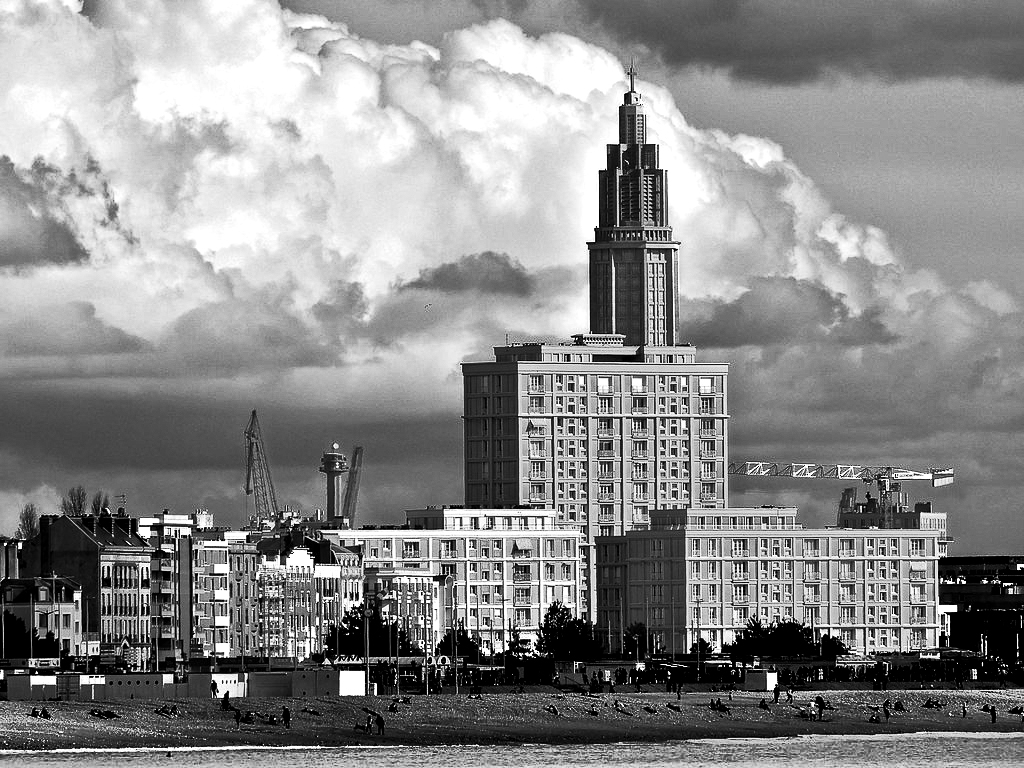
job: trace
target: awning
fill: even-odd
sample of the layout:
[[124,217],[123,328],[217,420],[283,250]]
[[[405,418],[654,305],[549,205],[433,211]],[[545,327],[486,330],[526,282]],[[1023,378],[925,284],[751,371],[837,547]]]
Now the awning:
[[927,563],[923,561],[911,561],[910,566],[910,571],[927,571]]
[[518,549],[522,551],[527,551],[532,550],[533,546],[533,542],[528,539],[515,539],[513,543],[513,549]]

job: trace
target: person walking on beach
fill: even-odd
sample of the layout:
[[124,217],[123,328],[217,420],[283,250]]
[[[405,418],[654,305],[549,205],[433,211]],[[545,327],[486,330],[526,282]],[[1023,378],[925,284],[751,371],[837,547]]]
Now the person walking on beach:
[[776,683],[773,690],[774,704],[778,705],[780,696],[780,686]]
[[216,680],[212,680],[210,686],[211,694],[213,699],[217,699],[219,695],[219,689]]
[[991,722],[994,723],[996,722],[996,715],[997,711],[995,707],[993,705],[990,709]]
[[379,712],[376,716],[377,735],[384,735],[385,721],[382,715]]
[[290,730],[290,724],[291,716],[290,709],[285,705],[282,709],[282,720],[285,728]]
[[884,718],[886,723],[888,723],[890,718],[889,699],[886,699],[883,705],[883,712]]
[[236,708],[234,713],[234,717],[236,724],[236,730],[240,730],[241,718],[242,718],[240,709]]
[[962,702],[962,718],[966,718],[967,716],[967,712],[966,701]]

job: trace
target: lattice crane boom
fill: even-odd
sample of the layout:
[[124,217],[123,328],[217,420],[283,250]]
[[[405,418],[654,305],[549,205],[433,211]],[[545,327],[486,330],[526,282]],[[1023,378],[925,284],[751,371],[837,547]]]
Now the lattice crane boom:
[[954,470],[950,468],[919,470],[887,466],[870,466],[846,464],[791,463],[787,464],[764,461],[731,462],[728,468],[729,474],[736,475],[771,477],[789,477],[801,479],[824,479],[857,480],[877,486],[879,497],[878,502],[885,515],[886,527],[893,528],[893,517],[902,497],[902,483],[906,481],[928,480],[934,487],[940,487],[954,483]]
[[246,455],[246,475],[245,492],[247,496],[253,496],[255,509],[253,519],[258,525],[267,522],[273,524],[279,511],[266,452],[255,408],[251,414],[251,419],[245,431]]

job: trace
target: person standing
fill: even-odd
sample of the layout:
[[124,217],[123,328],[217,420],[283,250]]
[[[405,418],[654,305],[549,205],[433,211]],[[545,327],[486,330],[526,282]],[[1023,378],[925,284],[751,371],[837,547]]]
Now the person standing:
[[385,721],[382,715],[379,712],[376,716],[377,735],[384,735]]
[[241,712],[239,708],[235,708],[234,717],[236,724],[236,730],[240,730],[241,718]]
[[282,720],[284,725],[286,729],[290,729],[290,722],[291,718],[290,709],[286,706],[282,706]]
[[216,680],[212,680],[210,686],[211,694],[213,699],[217,699],[219,695],[219,689]]

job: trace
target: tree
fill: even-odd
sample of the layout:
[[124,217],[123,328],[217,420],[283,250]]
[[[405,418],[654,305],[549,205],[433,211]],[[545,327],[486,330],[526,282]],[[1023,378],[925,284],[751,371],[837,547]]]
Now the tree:
[[[360,657],[364,655],[364,631],[365,621],[363,605],[358,605],[346,612],[339,623],[329,625],[323,639],[325,656],[329,659],[335,659],[338,655]],[[395,654],[397,644],[397,655],[402,656],[417,655],[422,651],[410,644],[407,633],[404,629],[392,622],[386,622],[378,610],[374,610],[369,618],[369,656],[389,656]]]
[[641,622],[637,622],[627,627],[624,633],[624,654],[628,657],[641,659],[646,658],[647,652],[647,629],[645,624]]
[[820,654],[822,658],[834,660],[838,656],[849,654],[849,649],[841,639],[828,635],[821,636],[821,645]]
[[26,503],[23,508],[19,516],[19,523],[15,534],[16,538],[25,539],[33,539],[39,532],[39,518],[36,506],[32,503]]
[[80,516],[84,514],[86,504],[87,494],[84,488],[80,485],[70,489],[61,501],[60,506],[61,511],[64,515],[71,516]]
[[542,621],[539,634],[538,650],[558,660],[590,661],[601,656],[602,646],[592,624],[580,618],[574,616],[569,608],[559,601],[551,604]]
[[692,644],[690,648],[690,653],[699,655],[702,659],[707,657],[714,652],[713,646],[704,638],[702,636],[698,641]]
[[[460,628],[456,634],[458,657],[464,659],[474,659],[478,658],[479,652],[479,645],[476,640],[470,637],[464,628]],[[452,652],[452,630],[450,628],[434,649],[435,656],[451,656]]]
[[92,514],[97,516],[105,509],[109,510],[109,496],[100,491],[98,491],[93,497],[91,505],[91,510]]
[[723,651],[729,653],[734,660],[750,662],[754,657],[791,657],[812,658],[818,656],[818,647],[814,639],[812,630],[805,625],[794,620],[775,621],[768,625],[763,624],[758,617],[749,620],[745,628],[737,637],[734,643],[723,646]]

